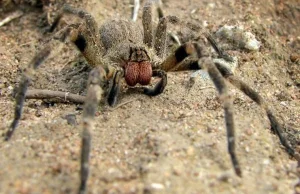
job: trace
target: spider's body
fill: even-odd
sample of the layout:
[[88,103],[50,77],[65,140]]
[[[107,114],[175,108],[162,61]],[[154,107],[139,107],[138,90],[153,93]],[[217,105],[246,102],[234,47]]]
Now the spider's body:
[[100,34],[100,38],[102,42],[104,47],[106,50],[110,50],[114,49],[120,45],[130,43],[136,44],[143,45],[143,34],[141,28],[135,23],[131,21],[129,21],[125,19],[112,19],[114,20],[109,20],[104,23],[99,29]]
[[147,85],[150,83],[152,75],[152,67],[154,63],[152,60],[154,54],[150,50],[148,47],[143,44],[143,34],[139,26],[132,22],[125,20],[121,19],[119,20],[110,20],[104,23],[99,29],[100,33],[100,39],[105,51],[103,58],[103,62],[108,64],[107,66],[121,67],[127,84],[130,86],[134,86],[138,83],[142,85]]
[[[277,134],[282,144],[289,154],[293,156],[300,161],[299,154],[295,152],[283,134],[282,126],[275,117],[273,112],[260,95],[246,84],[238,79],[230,70],[217,62],[213,62],[211,56],[207,50],[207,45],[199,42],[189,42],[180,46],[173,52],[167,56],[165,52],[166,46],[167,23],[176,21],[176,17],[160,17],[155,33],[152,26],[152,5],[150,0],[144,5],[143,16],[143,30],[136,24],[126,20],[108,20],[99,29],[94,19],[89,13],[84,11],[65,6],[58,20],[66,13],[77,16],[83,20],[83,23],[72,24],[67,26],[55,34],[54,38],[58,39],[64,42],[68,37],[83,55],[90,66],[94,67],[90,74],[88,82],[88,88],[83,113],[83,129],[81,159],[81,170],[80,174],[81,182],[79,192],[83,194],[86,190],[86,183],[88,179],[91,132],[96,111],[103,94],[108,90],[107,100],[108,104],[112,106],[116,104],[118,95],[120,88],[120,81],[123,77],[129,86],[142,85],[144,94],[154,96],[162,93],[167,83],[167,71],[174,71],[204,69],[208,72],[219,93],[222,97],[224,108],[227,133],[228,151],[235,171],[238,176],[242,176],[241,171],[235,152],[235,132],[232,101],[228,91],[225,79],[244,93],[264,109],[270,121],[272,130]],[[17,90],[15,113],[15,117],[5,137],[6,141],[10,138],[17,126],[20,119],[27,89],[29,82],[32,78],[32,73],[49,55],[52,48],[46,45],[32,60],[24,71],[21,81]],[[228,59],[228,56],[220,49],[212,38],[206,34],[206,38],[221,58]],[[154,87],[146,87],[150,82],[153,76],[160,78],[158,82],[154,84]],[[184,63],[180,63],[193,54],[196,56],[196,60],[192,59],[188,60]]]
[[118,20],[110,20],[104,23],[99,29],[100,33],[100,39],[105,51],[103,58],[103,62],[109,65],[122,68],[123,72],[126,82],[129,86],[134,86],[138,83],[142,85],[149,85],[152,75],[152,61],[151,61],[153,53],[150,53],[149,49],[143,45],[143,34],[139,26],[132,22],[124,19],[120,19]]
[[[77,29],[72,29],[70,33],[71,35],[71,39],[77,47],[83,54],[86,58],[90,65],[101,68],[105,71],[106,80],[110,81],[117,75],[118,77],[124,77],[126,82],[130,86],[135,86],[136,84],[149,85],[152,77],[155,73],[153,75],[153,70],[157,70],[161,67],[159,65],[164,59],[162,54],[160,58],[155,52],[154,49],[144,43],[145,37],[140,27],[134,22],[123,19],[107,20],[99,29],[99,35],[93,36],[89,34],[91,29],[87,29],[80,31]],[[145,88],[145,93],[151,95],[156,95],[162,92],[166,84],[166,80],[164,77],[163,80],[164,84],[160,84],[160,88],[153,90]],[[118,90],[112,90],[111,96],[113,100],[108,99],[109,105],[114,105],[116,102],[117,94]],[[165,51],[165,37],[156,36],[159,40],[163,39],[160,44],[159,49]],[[69,10],[67,11],[74,12],[74,10]],[[78,13],[79,15],[86,13]],[[119,78],[118,78],[117,82],[119,82]]]

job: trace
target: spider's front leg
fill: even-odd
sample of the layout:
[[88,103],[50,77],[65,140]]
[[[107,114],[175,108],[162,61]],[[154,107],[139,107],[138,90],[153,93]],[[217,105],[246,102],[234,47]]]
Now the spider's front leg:
[[36,70],[43,62],[49,55],[51,51],[51,47],[45,47],[34,57],[28,65],[26,69],[24,69],[22,75],[21,80],[18,87],[16,88],[16,92],[15,96],[16,102],[14,116],[14,118],[8,130],[5,135],[5,140],[7,141],[10,139],[18,125],[19,121],[21,118],[23,108],[26,94],[28,86]]
[[106,71],[100,66],[93,69],[90,73],[88,83],[88,89],[84,105],[83,112],[83,124],[82,141],[80,171],[80,181],[79,194],[84,194],[86,191],[86,184],[88,179],[89,171],[89,160],[91,145],[91,131],[93,131],[94,125],[94,118],[100,101],[103,94],[103,89],[107,82]]
[[[16,87],[15,92],[15,103],[14,118],[9,128],[4,137],[7,142],[10,139],[18,125],[19,121],[21,118],[23,108],[27,90],[28,86],[34,75],[37,69],[48,57],[51,53],[52,47],[50,43],[53,40],[51,39],[33,58],[28,64],[26,68],[23,69],[22,76],[19,85]],[[66,38],[69,35],[70,31],[74,28],[78,26],[76,25],[69,25],[64,28],[56,33],[53,39],[56,39],[60,41],[64,42]]]
[[[69,37],[70,39],[82,53],[90,64],[93,66],[98,66],[96,65],[102,64],[101,57],[102,50],[99,39],[98,28],[94,19],[91,15],[83,11],[72,8],[68,6],[65,6],[62,13],[70,13],[84,19],[85,23],[81,24],[72,24],[67,26],[61,30],[56,33],[52,38],[64,42]],[[18,87],[16,89],[16,103],[15,110],[14,119],[8,130],[5,135],[5,140],[9,140],[14,132],[21,118],[22,111],[28,86],[36,70],[47,58],[51,54],[52,47],[50,43],[53,40],[51,39],[34,57],[23,71],[21,80]],[[113,72],[107,69],[107,72]],[[58,20],[62,17],[60,16],[57,20]]]

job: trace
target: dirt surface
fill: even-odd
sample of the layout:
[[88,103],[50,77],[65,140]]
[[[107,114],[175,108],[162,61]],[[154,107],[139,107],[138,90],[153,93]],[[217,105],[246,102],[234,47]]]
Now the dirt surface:
[[[210,83],[199,78],[189,91],[186,86],[192,72],[168,73],[168,84],[163,94],[156,97],[150,97],[134,92],[123,86],[118,107],[112,108],[107,105],[100,107],[96,117],[96,128],[93,132],[88,193],[121,193],[125,194],[144,193],[174,194],[223,193],[288,193],[300,193],[299,182],[299,171],[296,160],[290,157],[282,147],[277,136],[271,133],[270,124],[264,111],[235,88],[230,86],[232,96],[234,100],[236,131],[236,150],[244,176],[240,179],[234,173],[228,153],[223,109],[217,93]],[[298,0],[284,1],[275,0],[257,1],[240,0],[208,1],[175,1],[165,0],[163,7],[166,15],[175,15],[182,19],[204,25],[211,33],[225,25],[241,25],[248,31],[252,32],[262,44],[259,51],[248,51],[240,48],[232,49],[227,52],[238,57],[239,61],[235,74],[261,94],[275,111],[277,116],[285,126],[288,137],[295,149],[299,151],[298,144],[300,128],[300,95],[299,91],[300,79],[299,71],[300,67],[299,51],[300,45],[300,5]],[[56,103],[46,103],[39,100],[27,100],[19,126],[10,141],[0,140],[0,193],[6,194],[17,193],[23,194],[76,193],[79,183],[79,165],[81,138],[81,111],[79,105]],[[11,96],[13,89],[19,80],[21,69],[25,67],[46,39],[51,37],[52,33],[44,33],[46,24],[51,22],[51,12],[45,20],[45,16],[52,9],[33,8],[25,11],[23,15],[0,28],[0,115],[2,122],[0,126],[1,133],[5,133],[13,118],[14,101]],[[84,94],[87,75],[90,69],[82,59],[79,52],[70,44],[65,45],[54,42],[57,51],[40,68],[30,87],[56,90]],[[74,6],[87,10],[95,17],[100,25],[107,19],[120,17],[131,19],[131,5],[130,1],[87,0],[74,2]],[[170,31],[184,40],[191,36],[185,27],[170,26]],[[69,125],[65,115],[75,118],[74,125]],[[1,20],[9,16],[14,10],[0,14]],[[141,9],[138,22],[140,23]]]

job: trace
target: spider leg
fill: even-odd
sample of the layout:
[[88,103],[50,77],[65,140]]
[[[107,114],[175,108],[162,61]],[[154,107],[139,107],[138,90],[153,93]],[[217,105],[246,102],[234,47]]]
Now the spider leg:
[[[96,22],[92,16],[88,13],[82,10],[76,9],[68,6],[64,6],[63,8],[63,12],[75,15],[84,20],[85,22],[80,25],[77,29],[73,29],[73,30],[70,35],[70,39],[82,53],[90,65],[94,67],[98,65],[103,65],[101,57],[103,52],[103,48],[100,41],[100,35],[98,31],[98,27]],[[107,68],[109,67],[105,67],[103,68]]]
[[[84,22],[80,24],[76,24],[79,26],[77,28],[73,28],[70,34],[70,39],[76,46],[83,55],[87,61],[91,66],[95,67],[99,65],[102,65],[104,69],[109,73],[107,75],[110,79],[114,74],[115,69],[110,66],[103,63],[102,59],[102,55],[104,52],[104,48],[100,40],[100,35],[98,26],[95,20],[92,15],[87,12],[83,10],[74,8],[66,5],[62,8],[62,12],[56,20],[60,20],[63,14],[71,14],[81,18]],[[59,23],[57,21],[53,23]]]
[[[179,71],[194,70],[198,70],[202,68],[198,64],[198,62],[199,58],[208,56],[209,54],[207,50],[206,49],[202,49],[201,54],[201,56],[186,58],[191,55],[192,55],[195,49],[195,43],[186,43],[185,45],[178,47],[178,48],[174,53],[174,54],[169,56],[162,65],[161,65],[164,70],[169,71]],[[232,57],[222,50],[218,45],[212,36],[208,33],[204,33],[206,38],[210,43],[219,56],[221,58],[222,58],[227,61],[232,62]],[[176,22],[176,18],[174,18],[173,21]],[[178,58],[179,60],[175,59]]]
[[63,12],[73,14],[83,19],[84,19],[85,23],[81,24],[77,29],[73,29],[70,33],[70,39],[76,46],[81,52],[89,64],[95,67],[91,72],[89,77],[88,84],[88,89],[83,112],[83,123],[82,146],[81,152],[80,185],[78,193],[82,194],[86,192],[86,184],[88,179],[89,171],[89,159],[91,144],[91,132],[94,126],[94,120],[95,114],[103,93],[103,89],[101,88],[106,88],[108,79],[113,78],[112,87],[109,92],[108,101],[110,105],[115,104],[119,90],[119,81],[122,76],[122,72],[116,70],[114,67],[106,65],[102,60],[103,47],[100,42],[100,36],[97,25],[93,17],[88,13],[84,11],[80,10],[67,6],[63,8]]
[[219,64],[216,64],[216,66],[222,74],[229,82],[240,90],[246,95],[250,98],[266,111],[266,113],[271,124],[271,130],[278,136],[281,143],[289,154],[299,161],[300,161],[300,157],[298,153],[296,153],[294,149],[293,149],[288,141],[284,135],[283,128],[275,116],[275,115],[272,110],[265,102],[261,96],[254,90],[245,83],[244,82],[240,80],[225,68]]
[[144,35],[144,43],[150,48],[152,47],[153,41],[153,35],[152,18],[152,8],[153,10],[152,0],[148,0],[145,4],[143,8],[142,23],[143,23]]
[[163,17],[164,17],[164,15],[162,7],[162,1],[160,0],[158,0],[157,5],[157,9],[158,17],[159,19]]
[[160,64],[153,70],[153,76],[156,76],[161,78],[159,82],[152,88],[150,88],[144,87],[144,94],[151,96],[155,96],[163,92],[164,89],[167,83],[167,78],[166,71],[167,71],[181,62],[187,57],[191,55],[190,54],[194,53],[195,47],[194,49],[194,44],[190,43],[186,43],[186,44],[180,46],[174,53],[170,55]]
[[98,34],[98,26],[95,20],[92,15],[91,15],[87,12],[83,10],[74,8],[68,5],[64,5],[62,11],[64,12],[62,13],[67,13],[75,15],[84,20],[87,25],[88,26],[86,26],[93,35],[97,36]]
[[80,185],[78,193],[80,194],[84,194],[86,190],[86,184],[88,179],[89,173],[89,160],[91,145],[91,135],[90,131],[88,127],[84,127],[83,129],[82,136],[82,141],[81,154],[80,173]]
[[100,66],[93,69],[90,73],[88,83],[88,89],[84,105],[83,112],[83,126],[82,141],[81,156],[80,181],[80,185],[78,193],[83,194],[86,192],[86,184],[88,179],[89,171],[89,160],[91,145],[91,131],[93,131],[94,125],[94,118],[100,101],[103,93],[102,87],[106,84],[106,71]]
[[[11,125],[5,135],[5,140],[9,140],[16,128],[20,120],[24,103],[27,89],[30,81],[32,78],[36,70],[46,59],[50,55],[52,47],[49,43],[50,43],[52,39],[56,39],[62,42],[64,42],[69,35],[70,38],[78,48],[81,51],[88,61],[92,61],[96,60],[97,64],[102,64],[100,60],[100,55],[94,56],[90,53],[96,51],[92,51],[92,46],[88,47],[87,43],[83,44],[82,43],[89,39],[89,35],[87,30],[81,30],[80,25],[76,24],[71,24],[56,33],[50,41],[44,47],[40,52],[38,52],[28,65],[23,71],[21,80],[19,85],[16,89],[16,103],[15,110],[14,119]],[[106,72],[110,72],[109,70]]]
[[167,83],[167,75],[165,71],[161,70],[154,70],[153,72],[153,76],[156,76],[161,78],[159,82],[152,88],[145,87],[144,90],[144,94],[148,95],[149,96],[155,96],[161,94],[165,88],[165,87]]
[[[195,53],[195,47],[198,46],[194,43],[189,42],[180,46],[171,54],[160,64],[156,67],[154,68],[159,69],[160,69],[160,71],[154,72],[153,76],[157,76],[162,78],[154,87],[153,89],[145,88],[143,92],[147,95],[154,96],[159,94],[162,93],[167,83],[167,77],[165,74],[166,71],[170,71],[191,70],[195,70],[200,69],[199,65],[198,64],[198,59],[196,60],[191,60],[190,63],[182,63],[185,59]],[[176,17],[168,17],[166,18],[161,18],[162,24],[161,22],[162,29],[158,30],[157,31],[163,30],[165,34],[166,32],[166,22],[168,21],[172,21],[170,22],[175,23],[178,21]],[[205,55],[202,50],[201,57]],[[160,45],[164,45],[161,47],[165,47],[165,43],[164,43]],[[159,36],[156,36],[156,39],[159,39]],[[159,23],[158,28],[159,29],[160,28],[160,24]],[[159,53],[161,50],[160,48]],[[158,43],[157,41],[156,44]]]
[[116,70],[114,75],[112,79],[112,85],[108,94],[108,104],[111,106],[115,106],[116,104],[120,89],[120,81],[123,76],[123,71],[119,70]]
[[191,55],[195,52],[195,44],[190,42],[189,42],[180,46],[171,54],[160,64],[158,68],[163,70],[166,71],[170,71],[177,66],[185,59]]
[[165,56],[166,49],[167,31],[167,25],[168,23],[172,23],[174,24],[179,22],[179,19],[175,16],[167,16],[159,19],[159,22],[157,26],[155,37],[154,48],[156,52],[157,56],[161,57],[159,58],[164,58]]
[[222,49],[219,47],[215,40],[210,33],[206,32],[207,33],[204,33],[206,38],[210,43],[211,45],[218,54],[220,59],[221,58],[222,58],[226,60],[227,61],[228,61],[232,62],[233,60],[233,58],[229,55]]
[[19,121],[21,117],[25,99],[26,92],[30,81],[35,71],[43,62],[49,55],[51,51],[51,47],[46,47],[40,51],[31,61],[28,65],[26,69],[24,69],[19,86],[16,89],[16,103],[15,108],[14,119],[5,135],[5,139],[6,141],[10,139],[18,125]]
[[156,31],[155,37],[154,48],[158,57],[163,58],[164,58],[165,53],[166,49],[166,45],[167,31],[167,24],[168,22],[166,17],[163,17],[159,19],[159,22]]
[[[234,167],[237,175],[241,176],[241,171],[235,154],[234,139],[234,127],[232,111],[232,103],[229,98],[224,80],[224,78],[240,90],[260,106],[265,110],[269,120],[270,120],[271,126],[272,131],[278,136],[281,143],[285,148],[288,153],[292,156],[298,161],[300,161],[300,155],[293,149],[288,141],[284,135],[283,128],[275,116],[272,110],[265,102],[261,96],[254,90],[245,83],[240,80],[235,76],[233,74],[230,69],[218,63],[214,63],[206,58],[198,60],[198,69],[206,69],[218,90],[223,100],[227,130],[228,148],[231,158]],[[197,45],[196,48],[199,57],[205,56],[204,49]],[[195,62],[192,62],[188,67],[196,67]],[[223,80],[220,78],[223,77]]]
[[[227,132],[228,150],[235,171],[238,176],[242,176],[242,174],[239,163],[236,156],[235,149],[235,128],[233,116],[233,107],[232,100],[228,92],[228,89],[226,84],[225,79],[218,69],[210,57],[205,57],[200,59],[199,59],[203,68],[203,69],[208,70],[207,71],[219,93],[220,97],[223,101],[224,110],[225,114],[225,119]],[[203,57],[203,49],[200,45],[196,45],[196,50],[199,57]]]
[[[51,39],[42,50],[40,50],[28,64],[26,68],[23,70],[21,79],[19,84],[16,88],[16,96],[15,94],[16,101],[14,117],[13,121],[5,135],[5,140],[9,140],[13,134],[18,125],[19,121],[21,118],[23,108],[27,90],[29,84],[36,70],[47,58],[50,55],[52,47],[49,43],[52,39]],[[72,28],[76,27],[76,25],[69,25],[59,31],[55,34],[53,39],[61,40],[63,43],[70,32]]]

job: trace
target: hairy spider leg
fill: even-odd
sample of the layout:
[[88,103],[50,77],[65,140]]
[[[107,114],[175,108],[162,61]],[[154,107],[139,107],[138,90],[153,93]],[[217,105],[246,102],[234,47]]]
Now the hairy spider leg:
[[157,82],[153,88],[148,87],[144,87],[144,94],[151,96],[155,96],[161,94],[164,90],[167,83],[167,76],[166,72],[172,68],[173,67],[179,64],[185,59],[194,53],[194,48],[193,43],[187,43],[178,47],[175,52],[171,54],[157,67],[153,71],[153,76],[158,76],[156,77],[162,78]]
[[51,50],[49,47],[46,47],[40,51],[31,61],[25,69],[23,70],[21,80],[18,87],[16,89],[16,94],[15,98],[16,100],[15,105],[15,109],[14,118],[8,130],[5,135],[5,140],[7,141],[10,139],[18,125],[19,121],[21,118],[23,108],[26,94],[28,86],[36,70],[50,54]]
[[218,64],[216,65],[225,78],[233,85],[240,90],[251,99],[255,102],[262,108],[264,109],[270,122],[271,126],[271,130],[278,136],[281,143],[285,148],[288,153],[298,161],[300,161],[300,157],[291,146],[289,142],[284,135],[284,131],[282,125],[275,116],[275,115],[272,109],[268,106],[260,95],[254,90],[245,83],[232,74],[228,74],[228,72],[224,71],[221,70],[222,66]]
[[[51,39],[33,58],[28,64],[26,68],[24,69],[23,70],[21,79],[19,84],[16,88],[16,92],[15,99],[16,99],[15,106],[15,111],[14,118],[8,130],[5,135],[5,139],[6,141],[10,139],[18,125],[19,121],[21,118],[23,108],[27,90],[29,84],[34,75],[36,70],[47,58],[50,54],[52,49],[50,43]],[[56,33],[54,38],[59,40],[63,42],[74,27],[74,25],[69,25],[64,28]]]
[[150,48],[152,48],[153,44],[153,35],[152,18],[152,1],[148,0],[145,4],[143,8],[142,21],[144,32],[144,41],[145,45],[146,45]]
[[89,75],[88,84],[88,89],[84,105],[83,112],[83,122],[82,145],[81,149],[80,176],[80,185],[78,193],[83,194],[86,192],[86,184],[88,179],[89,173],[89,159],[91,147],[91,131],[93,131],[95,123],[94,122],[95,118],[95,114],[102,96],[103,92],[102,86],[106,81],[106,73],[100,65],[91,71]]
[[[291,146],[289,142],[284,135],[283,129],[282,125],[275,116],[275,115],[272,109],[271,109],[260,95],[260,94],[253,89],[248,85],[239,79],[226,67],[218,63],[215,63],[215,65],[224,78],[225,78],[233,85],[241,91],[260,106],[260,107],[264,109],[266,113],[271,125],[271,129],[278,137],[281,143],[285,148],[287,152],[299,162],[300,160],[300,156]],[[218,51],[220,57],[222,57],[226,60],[230,61],[231,57],[219,48],[217,44],[211,36],[209,36],[208,40],[212,45],[215,50]],[[199,65],[199,68],[201,68],[201,65]],[[195,67],[195,65],[192,66]]]

